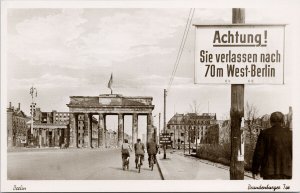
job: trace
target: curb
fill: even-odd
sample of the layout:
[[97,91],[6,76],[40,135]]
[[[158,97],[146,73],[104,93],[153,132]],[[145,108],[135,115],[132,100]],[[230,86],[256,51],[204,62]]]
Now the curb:
[[[194,155],[184,155],[184,156],[189,158],[192,159],[196,160],[205,164],[213,166],[221,169],[228,170],[228,171],[230,170],[230,166],[225,165],[217,162],[213,162],[209,160],[199,158]],[[249,171],[245,171],[244,174],[245,178],[246,177],[252,178],[251,173]]]
[[159,163],[158,158],[157,160],[156,158],[157,162],[156,161],[157,165],[160,175],[162,179],[162,180],[166,180],[165,179],[160,166]]

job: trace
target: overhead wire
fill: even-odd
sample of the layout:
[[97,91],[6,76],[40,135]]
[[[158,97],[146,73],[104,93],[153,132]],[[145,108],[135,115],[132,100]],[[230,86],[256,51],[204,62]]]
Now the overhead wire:
[[177,69],[181,58],[186,41],[190,28],[194,13],[195,9],[193,8],[191,8],[189,12],[189,15],[186,24],[183,36],[181,40],[180,48],[179,48],[174,66],[170,80],[168,85],[167,92],[169,91],[173,83],[174,78],[176,74]]
[[172,77],[175,75],[177,68],[176,68],[179,58],[183,43],[185,38],[184,39],[187,30],[190,17],[192,10],[193,9],[190,9],[188,19],[187,19],[183,35],[181,41],[180,46],[178,50],[177,56],[175,61],[174,66],[170,79],[168,86],[168,91],[169,89],[170,84],[171,86],[172,81]]
[[185,28],[181,41],[179,49],[177,55],[174,65],[174,66],[170,79],[167,90],[167,94],[168,93],[173,83],[174,78],[180,61],[181,57],[185,44],[188,34],[191,24],[195,10],[194,8],[191,8],[189,12],[189,15],[187,19]]

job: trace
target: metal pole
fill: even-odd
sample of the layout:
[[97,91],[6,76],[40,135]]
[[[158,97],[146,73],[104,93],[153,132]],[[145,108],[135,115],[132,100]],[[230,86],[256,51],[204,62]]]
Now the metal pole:
[[197,146],[197,142],[199,134],[198,130],[198,126],[197,125],[195,129],[196,133],[196,154],[197,152],[197,148],[198,150]]
[[190,153],[191,139],[191,126],[189,126],[188,137],[189,135],[189,154],[192,154]]
[[184,153],[185,155],[186,143],[186,125],[184,125]]
[[208,114],[209,112],[209,100],[208,102]]
[[[166,97],[167,93],[166,89],[164,89],[164,132],[166,135]],[[164,144],[164,159],[166,159],[166,144]]]
[[[242,118],[244,115],[244,84],[234,84],[232,85],[231,86],[231,107],[230,111],[231,123],[231,149],[230,172],[230,180],[243,180],[244,178],[244,161],[238,160],[238,152],[240,148],[241,140],[241,122]],[[245,23],[245,9],[237,8],[233,8],[232,11],[232,23],[235,24],[241,24]]]
[[174,141],[173,146],[174,144],[173,149],[175,149],[176,141],[175,137],[176,139],[175,135],[176,131],[176,125],[174,125],[174,138],[173,139]]
[[[178,130],[177,135],[178,133],[178,140],[177,138],[178,145],[178,149],[180,149],[180,143],[181,139],[180,138],[180,134],[182,129],[182,125],[179,125],[181,126],[177,126],[179,127]],[[180,128],[180,129],[179,130],[179,128]]]

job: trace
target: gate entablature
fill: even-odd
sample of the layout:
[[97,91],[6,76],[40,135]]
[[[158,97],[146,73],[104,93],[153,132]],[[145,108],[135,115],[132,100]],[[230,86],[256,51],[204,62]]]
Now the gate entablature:
[[70,112],[74,112],[82,113],[80,112],[89,113],[96,113],[113,114],[117,114],[121,113],[130,114],[136,113],[141,114],[148,114],[153,112],[154,106],[152,103],[153,97],[123,97],[122,95],[114,94],[105,94],[98,96],[70,96],[70,103],[66,105],[69,107]]

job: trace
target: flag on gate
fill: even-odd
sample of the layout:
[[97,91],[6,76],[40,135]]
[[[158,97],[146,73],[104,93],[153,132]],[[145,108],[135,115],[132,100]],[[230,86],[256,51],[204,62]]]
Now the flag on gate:
[[113,74],[111,73],[110,79],[108,83],[108,88],[111,89],[111,95],[112,93],[112,88],[113,78]]

